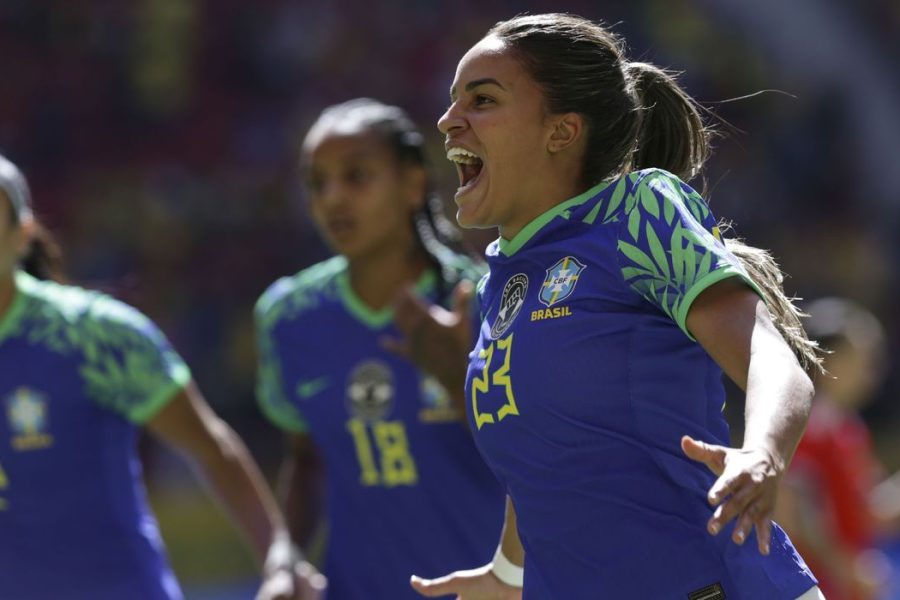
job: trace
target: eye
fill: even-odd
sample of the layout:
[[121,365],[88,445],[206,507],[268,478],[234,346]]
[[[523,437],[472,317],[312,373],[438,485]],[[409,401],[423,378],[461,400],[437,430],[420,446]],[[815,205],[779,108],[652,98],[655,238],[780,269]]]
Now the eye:
[[365,169],[358,167],[353,167],[348,170],[345,175],[346,181],[351,184],[358,185],[366,183],[369,180],[370,176],[369,172]]
[[321,193],[324,184],[322,176],[311,175],[305,178],[305,182],[306,186],[313,195],[317,195]]
[[492,103],[495,101],[490,97],[483,95],[479,94],[474,97],[473,103],[477,106],[485,105],[486,104]]

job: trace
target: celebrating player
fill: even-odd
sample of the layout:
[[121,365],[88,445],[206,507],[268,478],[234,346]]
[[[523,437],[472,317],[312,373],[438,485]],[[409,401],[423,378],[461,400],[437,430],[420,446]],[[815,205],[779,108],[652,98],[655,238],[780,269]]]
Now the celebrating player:
[[[316,225],[337,256],[274,283],[256,306],[260,362],[258,395],[264,413],[290,436],[281,485],[290,528],[302,540],[327,520],[328,534],[323,570],[329,581],[329,596],[337,599],[418,597],[407,585],[410,570],[434,573],[489,559],[499,533],[504,494],[476,451],[461,410],[464,378],[426,377],[398,352],[428,352],[427,348],[402,348],[391,342],[398,334],[391,302],[409,285],[430,301],[443,305],[458,282],[475,280],[482,274],[469,259],[450,250],[444,240],[449,232],[437,197],[429,193],[422,136],[402,110],[366,98],[326,108],[307,134],[302,148],[302,170],[308,187],[311,212]],[[308,497],[323,464],[326,484],[324,511],[317,497]],[[445,351],[458,365],[464,369],[466,348]],[[463,296],[454,299],[457,306],[464,304]]]
[[20,169],[0,156],[0,442],[0,597],[19,600],[70,599],[76,600],[131,599],[173,600],[183,597],[165,557],[157,526],[146,501],[135,444],[141,427],[147,429],[196,465],[247,537],[264,568],[264,582],[258,598],[317,599],[325,581],[294,551],[277,506],[239,437],[213,413],[191,380],[191,373],[154,324],[136,310],[105,295],[41,279],[51,274],[53,253],[33,215],[28,187]]
[[[454,593],[463,600],[514,598],[522,582],[524,598],[595,599],[601,597],[739,599],[818,597],[816,581],[781,529],[770,521],[780,480],[801,436],[809,411],[812,386],[791,346],[806,360],[817,360],[775,278],[776,269],[763,252],[736,246],[752,265],[755,277],[724,243],[706,202],[684,182],[698,174],[708,153],[707,134],[695,104],[667,73],[652,65],[627,61],[621,40],[595,23],[570,15],[521,16],[497,25],[460,60],[450,94],[451,104],[437,124],[446,137],[447,157],[459,165],[458,222],[465,227],[499,227],[500,238],[487,248],[490,272],[478,286],[483,323],[468,367],[467,396],[471,428],[481,452],[509,492],[508,520],[494,563],[427,582],[414,576],[412,585],[427,597]],[[731,448],[723,411],[722,371],[747,392],[746,432],[743,448]]]

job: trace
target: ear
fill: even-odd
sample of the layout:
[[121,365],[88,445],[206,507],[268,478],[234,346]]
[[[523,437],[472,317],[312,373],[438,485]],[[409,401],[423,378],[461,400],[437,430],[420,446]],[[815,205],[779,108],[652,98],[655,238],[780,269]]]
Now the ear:
[[16,230],[13,235],[14,239],[14,245],[18,258],[23,258],[28,251],[33,237],[35,235],[36,225],[34,219],[26,219],[16,227]]
[[584,121],[581,115],[574,113],[567,113],[554,117],[551,123],[552,127],[547,146],[548,151],[552,154],[556,154],[564,150],[573,146],[581,138],[584,128]]
[[412,211],[416,211],[422,206],[425,196],[427,188],[427,174],[425,168],[418,166],[409,166],[404,171],[404,188],[406,204]]

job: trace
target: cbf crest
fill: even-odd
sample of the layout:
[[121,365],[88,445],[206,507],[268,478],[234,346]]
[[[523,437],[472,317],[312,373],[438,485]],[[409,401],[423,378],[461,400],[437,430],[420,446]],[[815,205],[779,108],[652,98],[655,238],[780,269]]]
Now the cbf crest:
[[573,256],[566,256],[558,261],[546,271],[547,275],[543,283],[539,297],[540,302],[549,307],[566,299],[573,293],[581,273],[587,267]]
[[393,374],[389,366],[381,361],[373,360],[367,360],[360,363],[354,368],[349,377],[347,388],[347,408],[352,416],[367,421],[374,421],[383,419],[390,413],[393,407],[395,394],[395,387]]
[[12,432],[11,444],[14,449],[19,451],[40,449],[48,447],[53,444],[53,438],[49,433],[49,425],[48,404],[45,396],[27,387],[22,386],[5,398],[6,414],[11,434]]
[[503,335],[509,328],[514,320],[521,310],[524,304],[528,286],[528,279],[525,274],[519,273],[511,277],[505,285],[501,296],[500,305],[497,317],[494,322],[490,332],[492,338],[497,339]]

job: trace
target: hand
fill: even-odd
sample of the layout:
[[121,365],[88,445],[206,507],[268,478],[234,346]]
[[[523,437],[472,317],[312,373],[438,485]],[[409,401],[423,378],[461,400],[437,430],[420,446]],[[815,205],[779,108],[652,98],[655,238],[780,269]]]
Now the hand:
[[457,393],[464,388],[467,365],[467,355],[472,345],[469,315],[469,304],[474,292],[472,283],[464,280],[457,285],[453,293],[452,311],[437,305],[428,305],[410,289],[404,289],[394,302],[395,324],[404,337],[403,339],[382,338],[382,346],[408,359],[424,371],[432,375],[452,394]]
[[739,449],[709,444],[684,436],[681,441],[682,450],[691,459],[705,464],[718,478],[708,492],[708,502],[716,508],[707,526],[712,535],[718,534],[729,520],[736,519],[736,524],[732,534],[732,540],[739,545],[744,542],[752,529],[756,527],[759,552],[765,556],[769,553],[772,523],[771,519],[775,506],[778,488],[784,469],[783,463],[778,462],[773,454],[761,448]]
[[284,568],[273,571],[265,578],[255,600],[321,600],[327,587],[327,582],[324,576],[320,573],[309,563],[305,561],[299,561],[295,563],[292,571]]
[[425,580],[413,575],[410,581],[413,588],[420,594],[427,597],[437,597],[456,593],[456,600],[522,600],[522,588],[510,586],[503,583],[491,572],[492,563],[478,568],[462,571],[457,571],[446,576],[430,580]]

